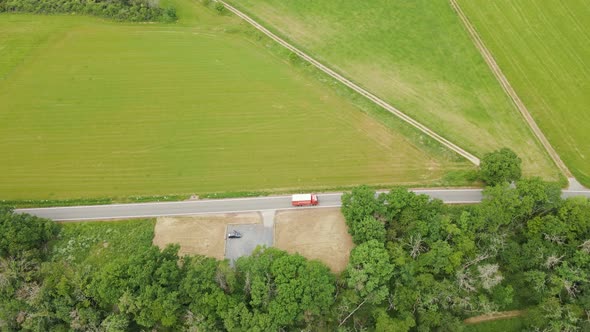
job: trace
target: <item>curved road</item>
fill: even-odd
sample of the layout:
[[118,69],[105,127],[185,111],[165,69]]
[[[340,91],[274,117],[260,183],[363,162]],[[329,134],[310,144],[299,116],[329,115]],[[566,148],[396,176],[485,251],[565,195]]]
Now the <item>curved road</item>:
[[[42,208],[16,209],[16,213],[26,213],[59,221],[103,220],[182,215],[193,215],[215,213],[226,213],[269,210],[286,209],[294,209],[290,204],[290,196],[271,196],[267,197],[209,200],[152,203],[120,204],[89,206],[60,207]],[[428,195],[433,198],[440,199],[449,204],[467,204],[480,202],[482,198],[482,189],[415,189],[415,193]],[[318,194],[320,203],[316,208],[337,207],[341,206],[341,193]],[[590,191],[584,191],[564,190],[563,197],[582,196],[590,198]]]

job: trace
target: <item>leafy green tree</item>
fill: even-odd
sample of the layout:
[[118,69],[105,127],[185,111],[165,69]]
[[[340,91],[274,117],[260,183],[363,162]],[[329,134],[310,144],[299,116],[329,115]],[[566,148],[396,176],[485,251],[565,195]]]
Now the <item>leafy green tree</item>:
[[123,332],[128,330],[129,321],[125,315],[117,314],[111,314],[103,320],[101,324],[101,328],[106,332]]
[[382,308],[378,308],[373,311],[373,315],[375,319],[375,331],[392,332],[405,332],[410,331],[410,329],[416,326],[416,322],[412,316],[407,314],[402,318],[394,318],[389,315],[386,310]]
[[538,183],[533,183],[531,198],[527,211],[533,211],[531,219],[526,220],[526,224],[515,237],[520,245],[520,255],[524,258],[516,264],[509,261],[511,270],[516,271],[520,277],[521,288],[526,289],[526,299],[534,304],[528,316],[528,326],[532,329],[566,331],[578,330],[583,327],[590,311],[586,310],[590,297],[590,288],[587,283],[590,278],[590,234],[588,227],[589,203],[587,199],[568,199],[564,201],[548,198],[555,195],[547,195]]
[[388,285],[393,271],[393,265],[391,264],[389,256],[382,243],[375,240],[370,240],[354,248],[351,253],[349,263],[345,272],[348,286],[356,291],[361,298],[372,304],[378,304],[384,301],[387,297],[389,293]]
[[419,202],[416,194],[404,188],[397,187],[390,190],[390,191],[379,195],[378,200],[379,204],[383,205],[383,214],[387,221],[398,221],[402,212],[407,211],[412,207],[416,207],[423,204],[425,202]]
[[171,327],[178,326],[182,312],[179,287],[185,271],[179,267],[177,254],[179,247],[176,245],[167,247],[161,251],[157,247],[153,246],[128,258],[111,262],[98,272],[88,287],[100,307],[109,311],[113,306],[117,306],[121,313],[127,315],[133,323],[145,328]]
[[228,305],[229,310],[223,316],[226,329],[233,330],[266,331],[311,326],[327,313],[334,300],[335,282],[334,278],[326,266],[318,262],[308,261],[298,254],[290,255],[283,251],[273,248],[266,248],[262,247],[255,250],[250,257],[241,257],[236,263],[236,274],[237,278],[235,290],[230,294],[235,304]]
[[185,258],[184,262],[187,275],[183,278],[180,289],[182,298],[186,304],[188,311],[187,318],[185,324],[188,329],[205,330],[222,330],[223,326],[223,315],[228,309],[230,299],[226,293],[231,292],[234,286],[232,280],[233,278],[227,274],[232,272],[227,269],[227,262],[219,262],[212,258],[208,258],[199,256]]
[[546,214],[561,205],[562,201],[561,196],[561,189],[557,183],[544,182],[541,178],[535,177],[533,178],[520,180],[516,184],[516,191],[520,199],[520,215],[523,217],[528,219],[540,215]]
[[39,283],[40,275],[40,264],[39,260],[20,255],[17,257],[0,257],[0,321],[0,325],[9,330],[22,330],[27,319],[34,311],[32,304],[38,302],[40,289]]
[[581,322],[581,313],[579,309],[574,306],[561,304],[558,298],[550,297],[543,301],[540,305],[528,310],[526,318],[526,325],[533,330],[542,331],[579,331],[579,325]]
[[388,193],[384,193],[379,196],[378,201],[382,205],[379,209],[386,223],[387,229],[388,239],[393,240],[403,233],[412,232],[416,232],[424,235],[430,232],[437,232],[440,230],[432,225],[440,222],[440,217],[445,213],[446,209],[441,200],[432,200],[428,195],[419,195],[402,188],[394,188]]
[[354,243],[358,245],[371,240],[376,240],[381,243],[385,243],[386,233],[384,224],[373,217],[370,216],[365,218],[358,222],[353,223],[349,228],[349,232],[351,233]]
[[572,242],[575,239],[590,239],[590,200],[583,197],[572,197],[562,202],[562,203],[557,210],[556,214],[562,222],[566,223],[568,237]]
[[39,218],[28,214],[16,214],[10,209],[0,207],[0,256],[4,257],[21,255],[25,252],[29,252],[35,256],[40,255],[47,242],[56,236],[59,231],[59,226],[54,222],[48,219]]
[[360,186],[353,189],[351,193],[346,193],[342,195],[342,206],[341,210],[349,227],[354,223],[359,222],[368,217],[374,217],[378,215],[381,210],[382,206],[377,200],[375,191],[366,186]]
[[494,186],[506,182],[511,182],[519,180],[522,174],[521,165],[522,161],[513,151],[507,148],[504,148],[487,154],[481,159],[480,170],[480,176],[485,183],[490,186]]
[[435,275],[443,275],[452,276],[460,266],[463,258],[463,253],[452,249],[454,249],[448,242],[440,240],[432,243],[428,251],[419,257],[418,262],[421,271],[431,273]]
[[[375,240],[370,240],[359,245],[352,250],[348,264],[344,274],[347,287],[350,291],[343,292],[346,299],[344,303],[346,310],[338,314],[341,327],[351,317],[365,305],[374,305],[382,303],[389,296],[389,281],[392,275],[393,269],[389,256],[382,243]],[[348,308],[349,305],[354,306],[354,309]]]
[[483,194],[484,198],[481,204],[474,208],[474,223],[491,232],[496,232],[503,227],[510,230],[521,229],[526,220],[555,211],[562,203],[561,197],[561,190],[557,183],[547,183],[538,178],[519,180],[515,188],[511,187],[505,182],[492,187],[485,187]]
[[483,192],[483,200],[473,211],[474,213],[473,218],[476,224],[481,225],[480,231],[486,230],[492,232],[497,232],[503,227],[508,227],[517,226],[517,222],[522,220],[523,212],[521,208],[521,200],[517,192],[506,183],[491,187],[486,187]]

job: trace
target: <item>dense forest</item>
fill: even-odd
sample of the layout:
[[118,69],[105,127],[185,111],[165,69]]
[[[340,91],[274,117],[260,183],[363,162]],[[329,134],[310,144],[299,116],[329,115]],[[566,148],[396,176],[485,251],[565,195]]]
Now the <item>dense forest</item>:
[[0,0],[0,12],[18,12],[42,14],[80,14],[98,16],[122,21],[145,22],[172,22],[177,20],[176,9],[172,7],[162,8],[158,6],[158,1],[144,0],[105,0],[107,1],[95,0],[90,1],[84,0]]
[[[81,261],[69,258],[75,251],[60,254],[51,249],[65,227],[51,221],[14,213],[5,207],[0,213],[0,329],[41,331],[56,330],[137,331],[141,330],[236,331],[462,331],[465,318],[496,311],[523,309],[525,329],[532,331],[590,331],[590,202],[584,198],[561,199],[559,186],[536,178],[520,180],[519,159],[508,151],[500,151],[483,159],[482,176],[495,185],[485,187],[483,203],[454,207],[398,187],[377,196],[372,188],[361,186],[344,195],[342,210],[355,244],[346,270],[339,275],[333,275],[324,264],[272,248],[258,248],[251,256],[240,258],[232,268],[227,262],[204,257],[178,257],[178,247],[170,246],[163,250],[151,245],[141,249],[128,245],[126,254]],[[106,250],[107,245],[100,243],[93,250]]]

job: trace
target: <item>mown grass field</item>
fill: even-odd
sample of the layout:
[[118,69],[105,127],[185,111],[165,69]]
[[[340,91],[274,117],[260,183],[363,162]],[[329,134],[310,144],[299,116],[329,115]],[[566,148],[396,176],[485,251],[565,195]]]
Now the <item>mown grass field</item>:
[[501,147],[510,147],[521,156],[526,174],[542,176],[548,179],[556,179],[557,170],[543,149],[535,139],[518,112],[504,92],[479,54],[447,0],[419,0],[413,1],[391,0],[362,1],[298,0],[230,0],[239,8],[250,14],[324,62],[375,93],[460,146],[479,156]]
[[586,185],[590,187],[590,142],[588,133],[590,120],[590,30],[590,2],[583,0],[556,1],[522,0],[517,1],[503,0],[490,1],[482,0],[461,0],[460,4],[482,37],[487,46],[491,50],[503,71],[543,131],[562,159],[578,179]]
[[394,120],[378,121],[383,114],[360,109],[356,102],[289,57],[235,18],[219,15],[195,2],[174,1],[181,17],[178,24],[122,24],[86,17],[62,16],[2,15],[0,19],[0,150],[1,157],[0,199],[62,199],[86,197],[116,197],[238,191],[326,188],[359,184],[415,184],[430,185],[447,181],[446,173],[473,169],[469,164],[416,135],[405,136],[411,129],[391,130],[404,126]]

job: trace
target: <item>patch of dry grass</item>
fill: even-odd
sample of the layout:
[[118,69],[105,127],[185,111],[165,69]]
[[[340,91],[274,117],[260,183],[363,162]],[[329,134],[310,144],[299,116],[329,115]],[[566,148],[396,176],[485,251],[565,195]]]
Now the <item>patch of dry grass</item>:
[[309,259],[316,259],[322,261],[334,272],[340,272],[345,270],[353,243],[348,231],[344,218],[339,208],[323,208],[321,209],[306,209],[277,211],[275,218],[275,233],[274,246],[291,253],[298,253]]
[[153,243],[162,248],[169,244],[175,243],[180,244],[179,255],[202,255],[215,258],[220,260],[224,259],[225,252],[226,229],[228,224],[246,224],[261,223],[261,218],[259,213],[232,213],[230,214],[218,214],[180,217],[162,217],[158,218],[155,227]]

